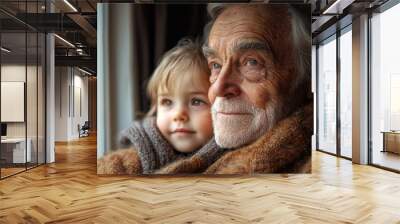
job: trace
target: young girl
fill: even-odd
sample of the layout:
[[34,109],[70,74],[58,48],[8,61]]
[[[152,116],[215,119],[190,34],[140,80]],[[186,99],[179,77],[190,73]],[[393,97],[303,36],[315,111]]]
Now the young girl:
[[[198,159],[200,167],[196,167],[196,171],[202,167],[206,168],[215,156],[221,152],[213,140],[213,134],[209,100],[207,95],[210,84],[208,66],[200,47],[191,41],[186,39],[179,42],[177,46],[166,52],[151,78],[147,88],[151,101],[151,108],[146,118],[135,122],[127,129],[121,133],[121,144],[127,146],[131,145],[131,149],[121,150],[106,156],[98,161],[98,174],[150,174],[170,163],[180,159],[192,157]],[[192,172],[191,168],[187,168],[186,172]],[[185,172],[180,169],[180,173]]]

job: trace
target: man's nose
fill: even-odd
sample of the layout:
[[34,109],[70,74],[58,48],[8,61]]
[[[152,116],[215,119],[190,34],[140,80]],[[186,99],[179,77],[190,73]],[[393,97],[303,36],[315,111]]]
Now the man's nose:
[[174,114],[173,120],[176,122],[187,122],[189,119],[189,117],[186,106],[180,105],[179,106],[178,105]]
[[231,98],[240,95],[240,90],[239,83],[237,77],[240,75],[235,73],[239,71],[235,71],[231,62],[228,62],[220,72],[216,80],[212,85],[213,90],[216,97],[220,97]]

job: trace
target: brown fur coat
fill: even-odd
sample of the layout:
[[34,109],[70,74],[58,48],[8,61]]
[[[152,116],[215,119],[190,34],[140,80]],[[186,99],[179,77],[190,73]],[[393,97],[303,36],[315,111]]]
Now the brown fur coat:
[[[247,146],[227,152],[204,171],[203,174],[243,174],[266,173],[311,173],[311,138],[313,131],[313,108],[311,104],[302,108],[289,117],[282,120],[270,131],[253,143]],[[199,166],[195,158],[190,158],[180,161],[174,162],[160,170],[156,173],[164,174],[187,173],[186,171],[193,171],[193,168]]]
[[[311,169],[311,138],[313,130],[313,110],[312,103],[302,108],[288,117],[282,120],[270,131],[253,143],[238,149],[227,151],[210,166],[206,167],[202,160],[193,156],[192,157],[178,160],[167,165],[156,172],[158,174],[188,174],[193,173],[216,174],[244,174],[267,173],[310,173]],[[141,174],[141,169],[140,160],[135,150],[121,150],[105,157],[102,159],[98,160],[98,174]]]

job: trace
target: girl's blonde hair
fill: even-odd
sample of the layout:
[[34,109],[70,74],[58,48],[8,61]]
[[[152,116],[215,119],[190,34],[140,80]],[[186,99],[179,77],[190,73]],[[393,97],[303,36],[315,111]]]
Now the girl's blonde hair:
[[[197,42],[184,38],[178,42],[177,46],[171,49],[164,54],[159,64],[153,73],[147,87],[147,93],[151,101],[151,106],[147,116],[154,116],[156,113],[157,107],[157,97],[160,89],[170,92],[174,92],[177,88],[181,88],[190,81],[193,85],[198,81],[206,80],[208,85],[209,85],[208,77],[210,73],[208,67],[207,62],[202,52],[201,45]],[[207,77],[199,77],[201,73],[201,76],[207,75]],[[190,70],[194,72],[186,72]],[[182,76],[185,74],[190,74],[188,75]]]

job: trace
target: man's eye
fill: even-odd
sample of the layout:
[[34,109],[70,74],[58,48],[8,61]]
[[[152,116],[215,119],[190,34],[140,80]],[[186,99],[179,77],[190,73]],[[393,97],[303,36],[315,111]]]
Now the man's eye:
[[210,69],[213,70],[217,70],[221,69],[222,66],[220,64],[213,62],[210,64]]
[[210,62],[212,63],[209,63],[210,70],[211,72],[210,79],[210,83],[214,83],[215,82],[222,67],[222,65],[215,62]]
[[162,99],[160,102],[160,104],[164,106],[168,106],[172,105],[172,101],[169,99]]
[[191,101],[191,105],[196,106],[200,106],[208,103],[204,102],[206,101],[197,98],[193,98]]
[[255,59],[248,59],[245,63],[246,66],[255,66],[259,65],[258,61]]

